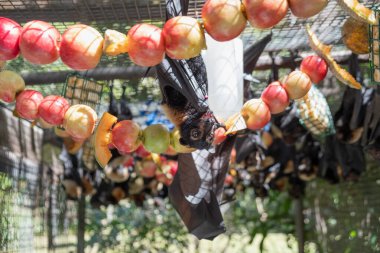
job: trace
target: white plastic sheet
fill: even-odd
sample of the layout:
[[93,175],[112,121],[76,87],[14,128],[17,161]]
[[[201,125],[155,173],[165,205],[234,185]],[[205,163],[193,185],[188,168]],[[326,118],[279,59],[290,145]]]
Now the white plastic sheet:
[[243,44],[241,39],[237,38],[233,40],[225,42],[218,42],[214,40],[208,35],[206,33],[207,50],[203,51],[202,55],[206,65],[208,81],[208,89],[209,105],[216,116],[226,120],[227,118],[240,111],[243,104]]

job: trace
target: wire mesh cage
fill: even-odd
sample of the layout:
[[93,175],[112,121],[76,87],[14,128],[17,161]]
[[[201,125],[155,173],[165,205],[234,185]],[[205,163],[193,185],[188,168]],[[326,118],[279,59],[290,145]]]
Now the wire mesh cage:
[[75,74],[69,74],[66,80],[63,91],[63,95],[68,101],[71,105],[82,104],[89,106],[97,112],[98,107],[100,103],[103,92],[103,84],[98,82],[93,79],[90,79],[78,74],[74,73]]
[[370,60],[371,72],[370,70],[372,84],[380,85],[380,27],[379,23],[380,17],[380,4],[376,4],[378,5],[374,5],[373,9],[375,13],[377,21],[376,25],[370,25],[369,30],[370,52]]
[[[102,97],[104,85],[101,83],[94,80],[95,79],[87,78],[77,73],[73,73],[68,75],[64,87],[63,92],[63,96],[68,100],[71,105],[81,104],[89,106],[93,109],[98,113],[100,113],[100,105]],[[96,161],[94,157],[95,154],[92,141],[90,140],[84,143],[83,148],[83,160],[85,167],[89,170],[96,170]]]
[[332,117],[330,109],[324,96],[317,88],[313,85],[307,95],[302,98],[295,101],[295,104],[297,108],[297,113],[300,119],[300,123],[314,135],[318,137],[322,137],[336,133],[335,132],[334,123]]

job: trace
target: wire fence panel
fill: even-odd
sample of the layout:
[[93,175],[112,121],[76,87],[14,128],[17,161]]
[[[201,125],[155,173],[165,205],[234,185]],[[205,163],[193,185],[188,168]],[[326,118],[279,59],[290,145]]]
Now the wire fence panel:
[[344,182],[336,185],[332,185],[320,180],[314,182],[309,185],[306,196],[306,201],[310,209],[305,210],[306,214],[306,225],[309,229],[308,240],[314,242],[318,245],[318,252],[340,252],[344,253],[353,252],[367,253],[380,252],[380,171],[377,164],[369,163],[367,171],[363,173],[357,182]]
[[12,112],[0,107],[0,121],[2,125],[0,129],[0,143],[0,252],[8,253],[19,252],[74,252],[76,244],[75,230],[76,226],[76,204],[66,202],[65,196],[59,183],[59,166],[58,159],[52,156],[52,164],[46,165],[42,164],[43,130],[36,127],[32,128],[29,122],[12,117]]

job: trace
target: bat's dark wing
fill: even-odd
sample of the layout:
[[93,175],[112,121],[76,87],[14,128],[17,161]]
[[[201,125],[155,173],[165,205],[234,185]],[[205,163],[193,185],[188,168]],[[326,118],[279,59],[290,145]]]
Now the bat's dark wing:
[[169,188],[169,195],[171,202],[180,215],[189,231],[200,239],[212,239],[221,233],[225,232],[225,228],[219,206],[219,202],[222,194],[224,180],[227,172],[232,148],[236,137],[232,136],[213,150],[201,150],[188,154],[180,154],[178,160],[178,171],[174,179],[172,184]]
[[[271,40],[271,34],[270,34],[265,37],[259,41],[245,49],[243,58],[244,64],[244,73],[247,74],[251,74],[254,69],[259,58],[267,45]],[[250,87],[250,83],[254,80],[253,78],[250,80],[246,77],[244,81],[244,99],[247,100],[253,98],[253,94],[251,89]]]
[[253,44],[246,49],[244,51],[244,73],[251,73],[254,69],[259,58],[267,45],[271,40],[272,38],[272,34],[269,34],[263,38],[259,41]]
[[[206,112],[208,108],[206,101],[207,99],[207,77],[205,65],[201,56],[199,56],[186,60],[175,60],[166,56],[164,60],[160,64],[156,66],[156,71],[160,85],[160,88],[163,95],[163,101],[172,106],[184,99],[188,102],[199,112]],[[166,5],[167,19],[181,15],[187,15],[189,0],[166,0]]]
[[[177,100],[181,100],[186,99],[198,112],[207,112],[208,106],[206,102],[207,98],[207,76],[205,66],[201,57],[199,56],[188,60],[174,60],[168,57],[165,58],[160,64],[156,66],[156,70],[160,86],[161,91],[163,95],[163,100],[171,106],[184,101],[174,101]],[[199,67],[200,70],[195,70]]]
[[239,163],[246,159],[250,154],[256,150],[257,150],[258,146],[261,143],[260,136],[256,133],[251,132],[246,135],[237,138],[235,147],[236,149],[236,162]]
[[166,0],[166,18],[167,20],[173,17],[183,15],[187,15],[188,10],[189,0]]

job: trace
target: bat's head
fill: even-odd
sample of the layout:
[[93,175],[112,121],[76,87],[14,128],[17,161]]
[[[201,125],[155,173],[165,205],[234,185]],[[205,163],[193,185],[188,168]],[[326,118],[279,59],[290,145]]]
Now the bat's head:
[[180,143],[183,145],[198,149],[208,149],[212,144],[214,140],[214,132],[220,125],[210,111],[206,113],[201,115],[197,117],[189,117],[181,124],[180,129],[181,134]]

